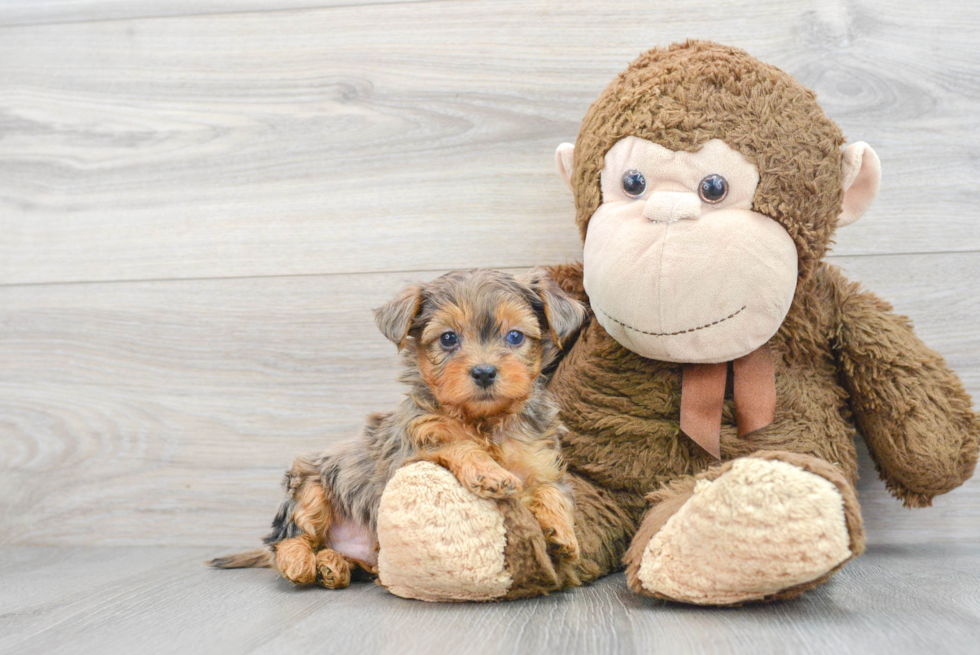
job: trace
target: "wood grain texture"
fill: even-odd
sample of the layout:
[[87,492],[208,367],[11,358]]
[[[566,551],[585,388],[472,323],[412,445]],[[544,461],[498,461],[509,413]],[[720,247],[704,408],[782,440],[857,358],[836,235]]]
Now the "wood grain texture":
[[[201,545],[248,547],[264,534],[278,500],[280,476],[293,457],[355,434],[365,414],[393,406],[400,396],[394,347],[376,332],[369,312],[409,281],[434,277],[437,271],[417,275],[382,274],[0,287],[0,544]],[[913,317],[924,340],[944,354],[975,396],[980,392],[980,337],[975,289],[980,253],[838,258],[837,263]],[[980,539],[980,483],[976,480],[938,500],[932,509],[909,512],[888,496],[865,455],[860,489],[871,543],[967,541]]]
[[[250,546],[262,535],[279,498],[280,473],[293,457],[356,433],[366,412],[392,406],[399,396],[395,350],[374,331],[369,312],[409,280],[458,266],[520,267],[579,258],[570,196],[553,173],[553,147],[574,137],[583,113],[602,87],[641,50],[692,36],[742,46],[802,79],[852,139],[872,142],[883,162],[882,195],[867,217],[838,235],[835,261],[914,318],[923,339],[946,355],[974,395],[980,393],[980,317],[975,288],[980,269],[979,189],[980,7],[962,0],[897,4],[879,0],[623,3],[585,1],[411,2],[218,0],[123,3],[117,0],[18,0],[0,3],[0,545]],[[860,490],[872,549],[831,586],[790,605],[723,613],[653,605],[626,593],[621,579],[530,603],[461,608],[404,603],[366,585],[339,597],[294,591],[260,571],[211,576],[188,561],[216,553],[192,550],[7,548],[0,560],[0,651],[125,650],[294,651],[321,647],[330,625],[352,626],[336,638],[400,653],[483,647],[487,653],[549,648],[629,652],[675,643],[674,653],[713,650],[826,652],[860,644],[866,652],[927,645],[936,653],[976,644],[976,552],[938,547],[935,543],[980,541],[980,483],[975,479],[926,510],[908,512],[887,496],[864,452]]]
[[133,1],[129,0],[4,0],[0,9],[0,27],[156,18],[213,14],[227,14],[249,12],[261,12],[372,4],[392,4],[408,2],[425,2],[434,0],[148,0]]
[[[555,144],[573,138],[586,107],[606,83],[643,49],[693,36],[740,45],[790,72],[817,91],[825,108],[852,139],[870,141],[880,154],[885,174],[881,196],[869,215],[839,238],[839,254],[968,251],[980,248],[980,223],[975,218],[980,140],[980,6],[960,0],[898,4],[877,0],[645,3],[564,2],[559,10],[547,0],[480,2],[451,1],[3,28],[0,39],[0,284],[427,270],[475,265],[519,266],[574,257],[579,248],[569,195],[552,171]],[[0,9],[0,16],[25,6],[19,2]]]
[[650,600],[628,592],[623,575],[609,576],[590,586],[525,601],[484,604],[432,604],[400,599],[369,583],[357,583],[345,591],[297,590],[268,570],[220,571],[204,569],[200,561],[218,553],[213,550],[181,548],[0,548],[0,651],[23,653],[242,653],[289,654],[315,652],[408,655],[549,653],[631,655],[635,653],[798,654],[849,653],[903,655],[907,653],[956,654],[974,652],[980,635],[980,549],[973,545],[874,547],[850,564],[830,582],[795,601],[725,610],[696,608]]

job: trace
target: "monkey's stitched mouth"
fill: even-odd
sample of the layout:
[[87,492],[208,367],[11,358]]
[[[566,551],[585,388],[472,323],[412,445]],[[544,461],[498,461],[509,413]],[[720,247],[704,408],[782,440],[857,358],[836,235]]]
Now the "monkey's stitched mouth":
[[593,307],[598,310],[611,320],[616,323],[629,330],[643,335],[660,337],[673,336],[689,333],[709,328],[735,317],[744,311],[748,305],[743,305],[740,309],[725,317],[706,324],[679,331],[664,333],[660,333],[641,330],[619,320],[609,314],[604,310],[593,303]]

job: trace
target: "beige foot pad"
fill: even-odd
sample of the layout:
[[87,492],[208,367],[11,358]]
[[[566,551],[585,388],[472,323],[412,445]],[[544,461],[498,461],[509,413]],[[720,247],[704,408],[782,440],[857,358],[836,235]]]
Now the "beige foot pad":
[[698,481],[694,494],[651,539],[642,556],[638,576],[644,591],[662,597],[695,604],[726,605],[761,599],[788,588],[821,578],[852,556],[842,494],[830,480],[778,459],[744,458],[733,462],[731,468],[717,479]]
[[431,601],[456,601],[489,600],[503,597],[512,586],[512,578],[505,565],[506,533],[503,516],[494,501],[478,498],[463,488],[449,471],[432,463],[419,462],[400,469],[386,487],[380,503],[378,526],[379,553],[378,570],[380,583],[396,596]]

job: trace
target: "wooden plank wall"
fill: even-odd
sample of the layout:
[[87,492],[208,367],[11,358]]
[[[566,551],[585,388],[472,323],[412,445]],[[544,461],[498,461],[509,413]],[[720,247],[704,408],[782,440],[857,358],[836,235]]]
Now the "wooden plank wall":
[[[970,2],[891,3],[884,0],[621,3],[609,0],[431,1],[220,0],[125,3],[118,0],[11,0],[0,5],[0,544],[249,545],[262,533],[278,498],[280,471],[297,455],[355,432],[365,412],[390,406],[399,396],[394,350],[373,328],[369,312],[406,282],[458,267],[518,268],[579,258],[570,197],[552,168],[555,145],[573,139],[588,103],[625,64],[645,48],[697,36],[738,45],[794,74],[812,88],[851,140],[867,140],[881,156],[884,178],[880,199],[864,220],[839,233],[833,260],[912,317],[924,339],[945,354],[975,396],[980,392],[980,310],[976,291],[980,265],[980,113],[980,11]],[[959,541],[980,538],[980,485],[975,481],[914,514],[890,500],[866,464],[861,489],[871,542]]]

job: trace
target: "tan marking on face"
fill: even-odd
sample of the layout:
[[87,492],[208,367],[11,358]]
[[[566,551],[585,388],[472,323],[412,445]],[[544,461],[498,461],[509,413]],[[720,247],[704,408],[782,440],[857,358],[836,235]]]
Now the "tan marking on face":
[[502,303],[495,309],[495,318],[501,326],[500,335],[503,339],[512,330],[517,330],[521,332],[527,337],[534,339],[541,339],[541,333],[537,319],[526,303],[510,300]]
[[443,368],[438,385],[433,390],[437,399],[443,404],[459,407],[464,405],[474,397],[475,384],[469,372],[474,364],[472,359],[459,355],[452,357]]
[[421,338],[422,346],[425,347],[438,340],[441,335],[447,331],[453,331],[459,334],[464,332],[467,325],[473,322],[466,306],[454,305],[448,305],[438,309],[422,332]]
[[[472,417],[486,417],[518,410],[519,404],[530,396],[534,382],[541,370],[541,334],[536,317],[528,304],[521,299],[477,289],[460,295],[459,302],[438,308],[422,332],[419,356],[419,371],[439,403],[453,407]],[[497,373],[494,384],[485,390],[478,386],[470,373],[473,368],[480,365],[496,367]],[[456,347],[448,351],[440,343],[440,336],[450,330],[457,334],[458,342]],[[519,330],[526,336],[520,347],[508,344],[505,336],[512,330]],[[487,325],[494,329],[488,333]]]

